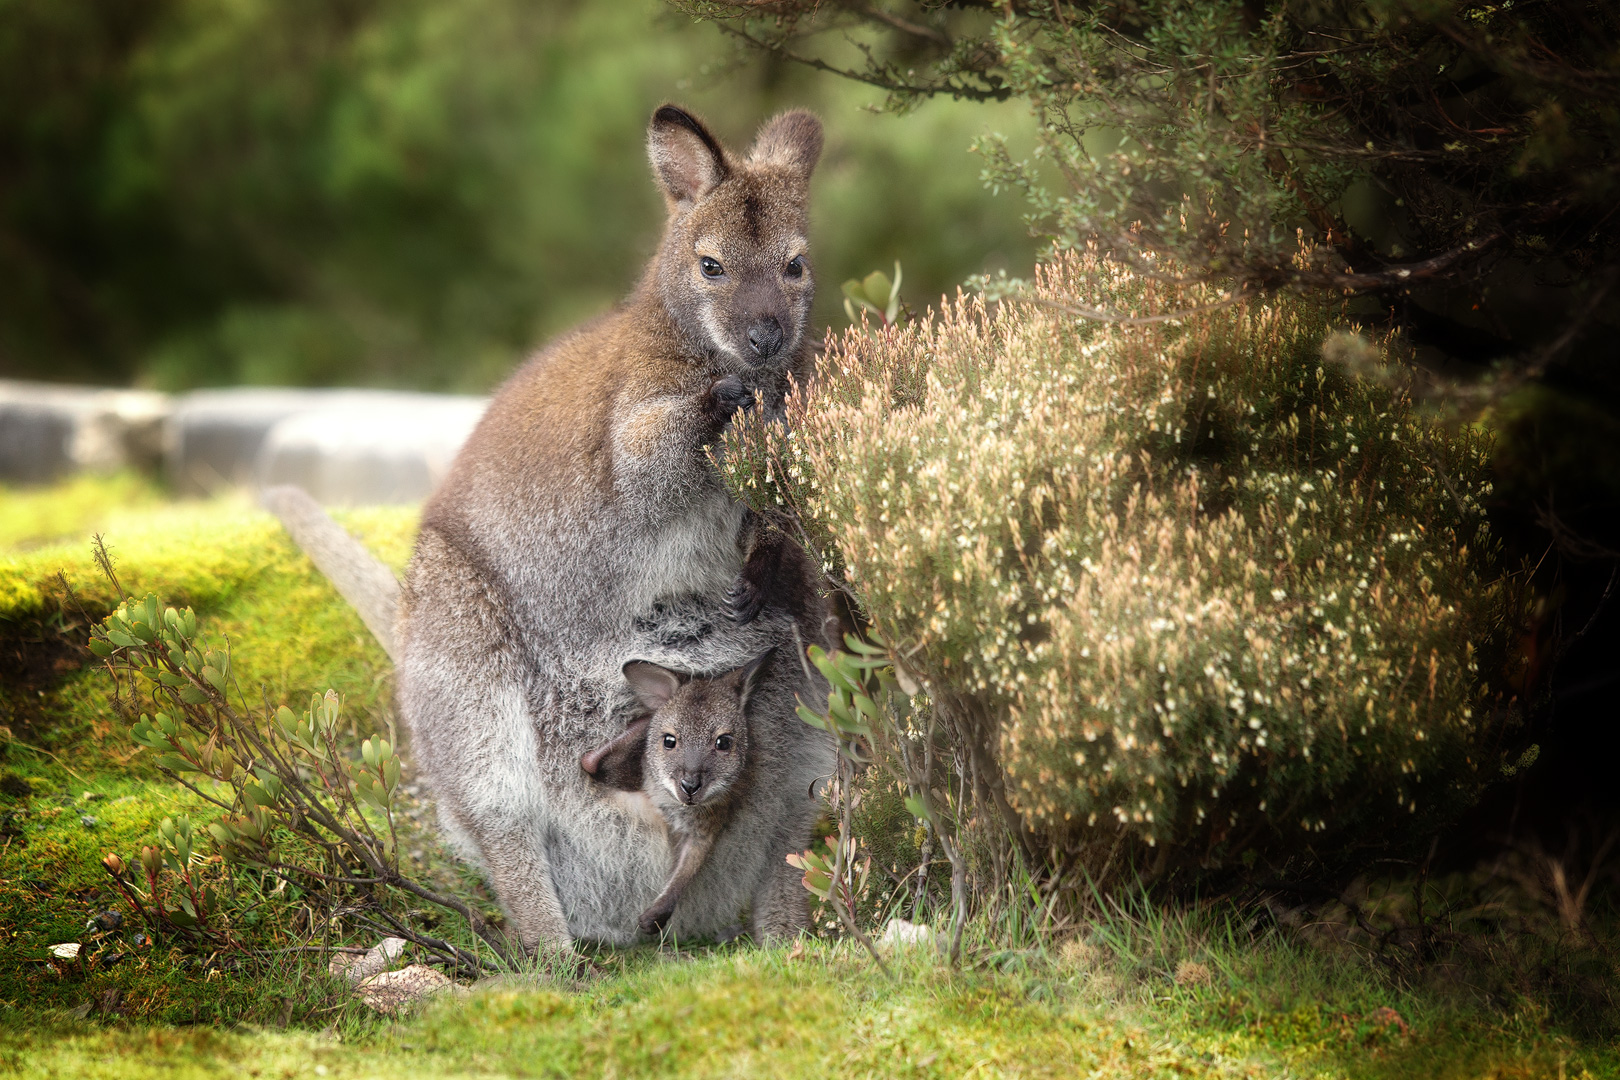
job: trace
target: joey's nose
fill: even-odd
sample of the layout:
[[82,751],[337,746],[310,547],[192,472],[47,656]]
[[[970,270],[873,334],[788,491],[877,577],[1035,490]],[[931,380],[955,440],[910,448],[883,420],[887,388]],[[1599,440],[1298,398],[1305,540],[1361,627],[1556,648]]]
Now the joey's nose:
[[748,341],[755,354],[762,359],[772,356],[781,348],[783,336],[781,325],[775,317],[767,317],[753,323],[748,330]]
[[701,779],[692,777],[682,777],[679,782],[681,788],[689,798],[703,785]]

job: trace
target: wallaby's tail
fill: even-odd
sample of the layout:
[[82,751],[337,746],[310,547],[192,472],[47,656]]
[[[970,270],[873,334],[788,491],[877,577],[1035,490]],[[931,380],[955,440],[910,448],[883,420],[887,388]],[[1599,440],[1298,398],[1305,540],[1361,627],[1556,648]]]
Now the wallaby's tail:
[[261,491],[261,504],[280,520],[292,538],[358,613],[391,659],[397,661],[393,629],[400,594],[400,584],[391,571],[333,519],[303,490],[294,486],[274,486]]

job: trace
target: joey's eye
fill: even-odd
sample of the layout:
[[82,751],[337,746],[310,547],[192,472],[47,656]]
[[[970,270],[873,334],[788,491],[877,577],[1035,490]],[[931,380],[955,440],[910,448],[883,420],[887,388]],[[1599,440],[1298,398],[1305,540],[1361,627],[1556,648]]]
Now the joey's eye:
[[733,743],[732,735],[722,734],[716,738],[716,749],[721,752],[728,752],[732,749]]
[[670,749],[676,748],[677,740],[675,735],[671,733],[665,733],[663,736],[663,744],[665,748]]
[[716,278],[724,274],[724,267],[716,260],[710,257],[705,257],[700,258],[700,269],[704,276],[710,278]]
[[801,256],[797,256],[786,265],[783,272],[785,276],[792,279],[796,279],[803,276],[806,266],[805,259]]

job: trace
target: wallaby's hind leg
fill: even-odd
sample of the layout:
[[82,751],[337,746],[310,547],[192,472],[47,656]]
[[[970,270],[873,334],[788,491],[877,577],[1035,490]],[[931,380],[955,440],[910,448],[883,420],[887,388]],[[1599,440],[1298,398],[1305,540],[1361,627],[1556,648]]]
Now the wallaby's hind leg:
[[787,863],[784,854],[776,854],[774,867],[768,870],[754,898],[750,922],[750,931],[756,943],[763,945],[778,944],[796,937],[810,926],[809,895],[803,884],[803,874]]
[[712,838],[701,836],[689,836],[682,840],[678,849],[675,867],[667,884],[660,894],[639,918],[639,928],[643,934],[656,934],[667,924],[682,893],[701,867],[713,846]]
[[513,647],[516,639],[499,593],[482,581],[476,568],[430,524],[419,535],[403,621],[397,699],[411,729],[412,749],[442,812],[454,825],[457,836],[470,841],[519,940],[529,952],[541,945],[568,947],[571,937],[546,852],[547,831],[557,810],[540,766],[540,736],[528,686],[533,665]]
[[457,822],[477,846],[483,869],[524,950],[532,955],[543,945],[559,948],[568,948],[572,940],[562,908],[553,887],[550,866],[535,830],[519,826],[505,829],[481,829]]

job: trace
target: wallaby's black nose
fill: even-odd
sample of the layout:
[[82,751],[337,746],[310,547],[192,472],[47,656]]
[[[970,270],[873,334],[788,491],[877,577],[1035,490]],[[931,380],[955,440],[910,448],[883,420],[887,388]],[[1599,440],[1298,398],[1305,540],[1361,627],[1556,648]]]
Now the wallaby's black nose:
[[783,336],[781,325],[775,317],[767,317],[756,322],[749,328],[748,335],[749,344],[757,356],[762,359],[767,358],[776,353],[781,347]]
[[689,796],[695,793],[702,785],[702,780],[690,777],[682,777],[679,782],[683,791]]

